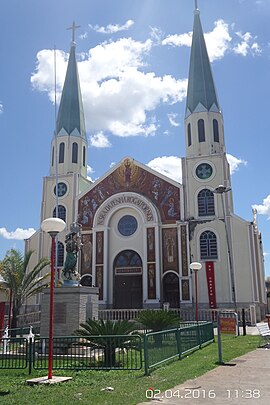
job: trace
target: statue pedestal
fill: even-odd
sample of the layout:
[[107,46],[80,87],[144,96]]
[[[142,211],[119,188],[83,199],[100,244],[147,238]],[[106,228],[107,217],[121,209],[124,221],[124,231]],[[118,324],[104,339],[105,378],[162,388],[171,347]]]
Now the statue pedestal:
[[[98,287],[93,287],[76,286],[72,287],[58,287],[54,289],[54,330],[53,334],[55,337],[60,336],[71,336],[77,328],[79,330],[80,323],[84,323],[87,319],[98,319]],[[41,318],[40,335],[44,337],[49,335],[50,298],[50,289],[45,289],[42,296],[41,309]]]

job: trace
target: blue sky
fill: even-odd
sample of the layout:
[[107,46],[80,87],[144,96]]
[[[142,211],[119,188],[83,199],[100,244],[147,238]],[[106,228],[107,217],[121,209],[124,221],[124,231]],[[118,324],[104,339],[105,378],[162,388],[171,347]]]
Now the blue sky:
[[[49,174],[50,144],[54,129],[55,111],[53,103],[54,96],[53,49],[57,49],[57,83],[58,99],[64,78],[72,32],[66,30],[74,20],[80,27],[76,32],[77,54],[89,144],[89,176],[95,180],[126,155],[181,180],[180,158],[185,155],[184,126],[184,113],[194,5],[194,0],[60,0],[54,1],[12,0],[2,2],[0,20],[1,31],[0,98],[0,131],[1,141],[0,258],[4,257],[7,250],[14,247],[23,250],[23,239],[40,226],[40,210],[42,191],[42,177]],[[270,144],[269,111],[270,75],[270,0],[198,0],[201,16],[220,104],[224,114],[226,147],[231,167],[235,213],[252,222],[252,204],[257,206],[259,227],[263,234],[266,274],[270,277],[270,185],[267,179]]]

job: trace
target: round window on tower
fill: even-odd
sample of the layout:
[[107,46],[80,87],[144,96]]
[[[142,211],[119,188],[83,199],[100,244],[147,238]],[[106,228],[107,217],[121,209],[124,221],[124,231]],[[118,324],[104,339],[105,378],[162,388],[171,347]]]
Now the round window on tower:
[[[58,197],[63,197],[67,192],[67,187],[66,183],[60,182],[59,181],[57,189],[58,191]],[[54,193],[56,196],[56,185],[54,188]]]
[[119,220],[118,225],[118,230],[122,236],[130,236],[134,234],[136,232],[138,225],[137,221],[135,217],[130,215],[125,215]]
[[211,165],[207,163],[202,163],[198,165],[195,171],[197,177],[201,180],[207,180],[211,177],[213,173],[213,169]]

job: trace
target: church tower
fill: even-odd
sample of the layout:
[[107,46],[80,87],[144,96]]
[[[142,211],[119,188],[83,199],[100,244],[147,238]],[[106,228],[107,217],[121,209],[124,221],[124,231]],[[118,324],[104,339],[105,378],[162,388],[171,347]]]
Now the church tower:
[[[64,265],[65,247],[65,235],[69,230],[71,223],[76,222],[77,218],[76,203],[76,197],[92,183],[87,178],[87,163],[88,147],[85,126],[84,113],[76,57],[76,45],[74,37],[76,27],[74,22],[72,26],[72,39],[68,64],[57,117],[55,131],[51,144],[50,163],[50,175],[43,178],[43,186],[40,223],[45,219],[57,216],[65,221],[67,225],[66,230],[58,235],[58,255],[57,266],[59,270],[59,274]],[[26,250],[34,250],[35,252],[33,259],[37,261],[43,257],[50,257],[50,237],[39,229],[33,236],[26,241]]]
[[[200,286],[199,294],[201,306],[213,308],[230,305],[235,309],[237,300],[241,300],[239,293],[237,298],[236,289],[236,284],[240,282],[235,273],[236,261],[236,253],[232,247],[233,239],[233,231],[241,232],[234,218],[229,165],[226,157],[225,148],[223,117],[218,99],[200,18],[200,13],[195,2],[193,33],[189,72],[185,119],[186,156],[182,161],[183,181],[185,200],[185,218],[189,223],[190,253],[190,262],[197,261],[202,263],[202,269],[199,275]],[[223,185],[222,189],[217,187]],[[219,194],[218,190],[224,192]]]

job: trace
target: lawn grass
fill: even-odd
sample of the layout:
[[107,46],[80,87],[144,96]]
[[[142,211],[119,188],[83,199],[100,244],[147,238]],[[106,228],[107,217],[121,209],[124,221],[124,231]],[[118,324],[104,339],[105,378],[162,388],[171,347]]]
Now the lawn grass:
[[[52,374],[73,377],[71,381],[65,383],[48,386],[26,386],[26,381],[29,377],[26,371],[20,370],[0,370],[0,404],[11,405],[72,405],[78,402],[82,405],[134,405],[140,402],[146,401],[145,391],[151,387],[163,391],[192,378],[197,377],[218,366],[218,352],[217,341],[192,353],[180,361],[176,360],[159,367],[152,371],[150,376],[145,377],[142,371],[89,371],[73,372],[64,370],[55,372]],[[257,348],[259,341],[258,336],[241,336],[237,337],[222,335],[223,360],[227,362]],[[30,377],[45,376],[47,372],[34,372]],[[100,391],[107,387],[113,387],[115,391]],[[9,394],[3,396],[8,390]]]

